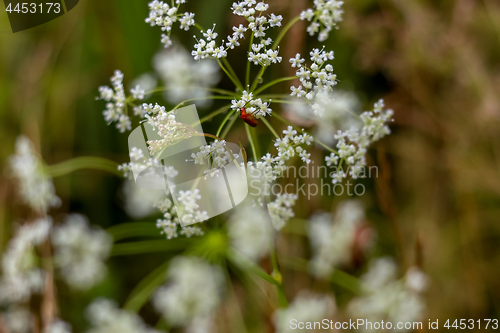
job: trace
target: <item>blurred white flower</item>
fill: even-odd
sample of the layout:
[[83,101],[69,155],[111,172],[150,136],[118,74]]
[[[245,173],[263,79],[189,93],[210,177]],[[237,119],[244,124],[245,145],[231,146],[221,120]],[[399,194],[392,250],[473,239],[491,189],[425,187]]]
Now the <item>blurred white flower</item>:
[[360,103],[355,93],[336,89],[330,92],[324,91],[317,94],[312,105],[301,103],[286,104],[285,108],[288,118],[297,123],[302,123],[308,125],[315,125],[315,131],[314,136],[326,144],[333,144],[337,141],[332,134],[340,130],[345,131],[353,127],[358,129],[362,126],[362,122],[358,118],[360,111]]
[[35,155],[31,143],[27,137],[23,136],[19,136],[16,141],[16,151],[14,155],[10,156],[9,160],[9,164],[12,175],[18,180],[20,194],[23,200],[34,209],[41,212],[45,212],[51,207],[55,207],[59,205],[61,201],[56,195],[54,187],[51,178],[45,173],[43,162]]
[[413,266],[408,269],[405,276],[405,281],[407,286],[412,290],[416,292],[422,292],[426,290],[428,285],[428,277],[417,267]]
[[333,87],[337,85],[337,77],[333,71],[333,67],[331,64],[323,65],[328,61],[334,59],[334,52],[329,50],[329,52],[315,48],[310,53],[310,58],[312,63],[309,67],[304,63],[305,61],[298,52],[295,57],[289,59],[291,66],[297,68],[296,75],[300,80],[301,84],[296,89],[293,85],[291,88],[291,96],[295,96],[299,98],[305,97],[306,101],[312,101],[318,94],[326,92],[332,91]]
[[287,223],[290,218],[295,216],[293,208],[299,195],[287,193],[282,194],[278,193],[274,201],[273,201],[268,204],[269,214],[270,214],[273,226],[276,230],[280,230]]
[[131,129],[131,120],[125,111],[126,105],[126,97],[123,82],[124,75],[120,70],[116,70],[110,80],[113,87],[105,86],[100,86],[99,91],[100,95],[97,99],[102,99],[107,102],[105,111],[103,111],[103,115],[108,125],[116,121],[116,127],[121,133]]
[[260,206],[247,204],[238,206],[229,219],[228,224],[228,233],[230,240],[232,246],[248,258],[255,261],[261,258],[268,253],[270,236],[271,238],[271,231],[269,219],[265,217],[265,213]]
[[144,98],[148,98],[152,94],[147,92],[149,92],[156,88],[157,84],[157,79],[154,74],[155,73],[143,73],[132,81],[131,86],[132,87],[136,87],[137,85],[146,92]]
[[119,309],[113,301],[101,298],[96,300],[92,303],[91,303],[87,309],[87,316],[91,324],[91,328],[86,333],[160,333],[156,330],[148,327],[144,324],[139,316],[133,313]]
[[303,329],[295,328],[291,325],[292,321],[307,323],[308,322],[319,322],[325,318],[332,318],[335,311],[335,303],[332,297],[324,295],[315,294],[307,292],[302,292],[297,295],[292,303],[285,309],[280,309],[275,312],[274,317],[274,321],[277,333],[300,332],[312,332],[311,326]]
[[313,274],[320,277],[327,278],[330,276],[336,266],[348,263],[351,259],[353,254],[353,250],[357,229],[362,225],[364,218],[364,210],[360,202],[355,200],[341,202],[334,215],[327,213],[320,214],[312,216],[309,228],[309,233],[310,241],[313,251],[313,257],[310,263],[310,267]]
[[194,61],[187,51],[180,46],[177,46],[169,50],[162,51],[156,54],[153,61],[154,67],[159,76],[164,83],[166,89],[164,96],[171,103],[175,104],[187,99],[194,98],[200,98],[196,105],[204,105],[210,101],[202,99],[211,95],[207,89],[212,87],[220,81],[219,66],[215,60],[209,60],[201,62]]
[[160,190],[151,189],[139,187],[133,180],[126,180],[123,185],[124,201],[124,207],[127,214],[136,220],[147,216],[157,211],[155,205],[166,196],[165,191],[160,189]]
[[19,306],[10,306],[7,311],[2,313],[1,316],[9,333],[28,333],[32,332],[33,317],[29,310],[23,307]]
[[321,42],[327,39],[331,30],[337,27],[338,22],[342,21],[343,10],[342,9],[343,1],[333,0],[314,0],[314,9],[308,9],[301,12],[300,17],[301,20],[313,21],[306,30],[312,36],[319,32],[318,39]]
[[[372,262],[367,273],[361,277],[361,286],[362,296],[354,299],[348,304],[348,311],[352,316],[374,322],[382,320],[394,323],[399,322],[412,322],[421,320],[425,309],[425,303],[421,293],[425,290],[426,283],[422,283],[423,280],[427,280],[426,276],[415,268],[412,268],[407,274],[407,279],[397,279],[397,267],[394,261],[390,258],[384,257]],[[413,279],[418,279],[419,290],[416,291]],[[399,330],[393,325],[396,332],[404,332],[409,330],[403,329]],[[367,332],[373,332],[377,330],[370,330],[363,327],[362,331]],[[418,277],[414,276],[408,279],[408,275],[418,274]]]
[[44,271],[37,266],[37,261],[34,247],[41,244],[47,239],[51,225],[51,220],[47,219],[40,219],[32,223],[26,224],[19,227],[16,234],[9,242],[7,249],[2,258],[2,276],[0,282],[0,303],[12,303],[23,302],[28,301],[32,293],[37,293],[42,291],[44,284]]
[[85,290],[92,287],[103,278],[106,272],[106,267],[104,262],[107,258],[112,245],[112,237],[102,230],[96,227],[90,229],[88,221],[84,216],[77,214],[73,214],[66,217],[64,224],[55,228],[51,238],[55,252],[55,263],[60,269],[66,282],[73,288]]
[[216,332],[216,328],[214,322],[214,318],[212,317],[198,317],[194,319],[193,319],[187,327],[186,326],[185,332],[188,333],[209,333]]
[[44,330],[44,333],[72,333],[72,331],[71,326],[67,323],[59,319],[54,319],[56,320],[53,320],[49,327]]
[[187,326],[194,320],[198,318],[205,318],[211,315],[221,301],[221,292],[223,280],[223,276],[219,268],[208,264],[200,258],[192,257],[178,257],[172,260],[168,272],[168,281],[167,285],[160,288],[155,295],[153,301],[155,307],[172,325]]

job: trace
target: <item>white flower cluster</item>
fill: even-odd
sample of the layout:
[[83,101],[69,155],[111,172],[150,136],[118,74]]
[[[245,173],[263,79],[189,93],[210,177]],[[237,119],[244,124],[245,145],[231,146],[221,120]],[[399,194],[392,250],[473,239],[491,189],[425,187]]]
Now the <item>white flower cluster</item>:
[[[131,121],[129,117],[126,113],[126,97],[123,82],[124,74],[117,69],[111,79],[112,87],[104,86],[99,87],[100,96],[97,98],[107,101],[106,109],[103,113],[106,122],[109,124],[116,121],[116,127],[122,133],[127,130],[131,130]],[[134,96],[139,97],[144,97],[144,91],[139,88],[141,87],[136,87],[131,91]]]
[[2,258],[2,274],[0,282],[0,303],[20,303],[28,301],[32,294],[41,292],[44,286],[44,280],[45,272],[38,267],[36,258],[35,247],[43,243],[48,237],[52,222],[48,219],[39,219],[32,223],[20,226],[15,236],[11,239],[5,252]]
[[[266,48],[273,43],[272,38],[266,38],[266,32],[269,28],[281,26],[282,16],[272,13],[268,16],[262,15],[270,6],[262,1],[258,3],[254,0],[244,0],[242,1],[233,3],[232,8],[234,14],[240,16],[245,17],[248,22],[248,26],[244,28],[242,24],[238,27],[233,27],[234,34],[228,37],[229,42],[226,44],[232,48],[239,45],[238,39],[243,37],[243,32],[248,29],[252,31],[254,38],[259,38],[258,43],[251,44],[251,51],[248,52],[248,60],[256,65],[267,66],[273,63],[281,63],[282,57],[278,56],[278,51],[271,48]],[[234,45],[233,42],[234,38],[236,40]]]
[[163,1],[154,0],[148,4],[150,9],[149,15],[144,21],[152,26],[160,26],[162,31],[168,32],[166,34],[162,34],[161,42],[167,47],[171,46],[172,44],[170,37],[172,27],[175,22],[179,21],[181,29],[188,31],[190,27],[195,25],[194,13],[186,12],[178,15],[178,11],[180,4],[184,4],[187,0],[176,0],[175,3],[178,6],[174,6],[172,0],[172,6]]
[[[292,304],[291,304],[285,309],[280,309],[275,312],[274,317],[274,321],[277,333],[310,332],[316,331],[312,325],[313,322],[320,322],[325,318],[332,318],[335,311],[335,304],[332,297],[306,292],[300,292],[295,298]],[[302,329],[290,325],[294,320],[298,322],[309,323]]]
[[193,189],[195,190],[179,191],[177,199],[180,204],[180,208],[176,209],[181,211],[178,211],[178,216],[182,214],[181,221],[186,224],[208,220],[209,217],[206,211],[202,211],[198,210],[199,206],[196,202],[201,199],[200,191],[197,189]]
[[266,39],[261,39],[259,43],[253,43],[251,46],[252,51],[248,52],[248,61],[252,62],[255,65],[260,65],[266,67],[272,64],[280,63],[282,61],[282,57],[278,55],[279,51],[279,48],[275,50],[266,48],[273,43],[271,38]]
[[52,233],[51,238],[54,249],[54,258],[56,266],[60,269],[65,280],[70,286],[76,289],[85,290],[92,287],[104,277],[106,271],[106,267],[104,262],[108,257],[113,242],[112,237],[103,230],[95,228],[91,229],[87,219],[83,215],[73,214],[66,217],[64,224],[55,228]]
[[310,157],[310,153],[306,153],[308,152],[300,146],[302,144],[311,145],[314,140],[312,136],[306,133],[300,134],[302,135],[297,135],[297,131],[292,128],[292,126],[288,126],[288,128],[283,131],[284,137],[276,139],[274,146],[277,148],[278,152],[278,163],[282,162],[283,163],[295,156],[295,153],[298,153],[302,161],[308,164],[311,162]]
[[[163,167],[160,161],[156,159],[152,158],[139,158],[135,160],[131,157],[132,161],[127,163],[123,163],[117,167],[118,170],[123,172],[123,176],[130,180],[134,180],[134,174],[142,174],[140,175],[146,178],[150,172],[152,176],[157,175],[158,171],[163,168],[163,175],[167,175],[169,177],[175,177],[179,172],[172,167],[168,166]],[[168,194],[168,188],[165,189],[166,194]],[[142,171],[147,170],[144,172]]]
[[292,208],[295,204],[297,199],[299,195],[287,193],[282,194],[280,193],[276,195],[275,200],[269,203],[268,206],[269,214],[270,214],[273,226],[276,230],[280,230],[286,223],[291,218],[295,216]]
[[[158,203],[156,207],[163,213],[163,219],[158,219],[156,225],[158,229],[161,229],[161,234],[165,234],[167,239],[177,238],[179,234],[189,238],[192,236],[201,236],[205,234],[201,228],[194,226],[186,226],[182,227],[179,233],[178,228],[181,222],[177,214],[177,209],[168,198],[166,198]],[[193,220],[202,221],[208,219],[208,215],[205,211],[201,212],[197,210],[194,210],[197,205],[195,200],[200,197],[197,189],[192,193],[183,193],[185,196],[181,202],[184,208],[187,203],[187,209],[191,209],[191,213],[187,212],[183,216],[183,221],[190,221],[191,224]]]
[[165,89],[164,97],[171,103],[175,104],[187,99],[198,98],[197,105],[204,105],[210,100],[203,100],[211,94],[208,89],[217,84],[220,78],[219,69],[217,62],[213,60],[200,62],[194,61],[187,51],[179,45],[167,51],[162,51],[155,55],[153,62],[156,71],[164,83]]
[[288,60],[293,68],[297,68],[296,75],[299,79],[301,83],[298,87],[293,86],[289,87],[291,91],[290,95],[299,98],[305,97],[306,101],[312,101],[317,94],[324,91],[331,91],[337,83],[337,76],[333,72],[333,66],[330,64],[326,64],[327,60],[334,60],[334,51],[326,52],[323,47],[322,51],[316,48],[310,52],[310,58],[313,63],[311,64],[310,68],[303,64],[305,61],[298,52],[295,57]]
[[163,139],[155,140],[151,140],[147,141],[148,147],[152,155],[160,154],[167,147],[175,144],[192,136],[197,134],[196,130],[189,125],[176,121],[175,112],[177,111],[165,112],[163,106],[162,109],[153,115],[147,114],[148,123],[154,128],[157,128],[157,134]]
[[9,158],[9,164],[12,174],[17,180],[19,184],[19,191],[24,202],[37,211],[42,212],[47,211],[50,207],[54,207],[60,205],[60,199],[56,196],[54,187],[50,178],[44,170],[43,162],[35,155],[31,143],[27,137],[23,136],[19,136],[16,140],[16,153]]
[[362,123],[358,117],[360,110],[360,103],[355,93],[347,91],[335,89],[331,91],[323,91],[316,94],[312,108],[308,104],[297,102],[290,103],[286,105],[285,109],[288,115],[295,123],[307,126],[314,125],[315,130],[314,137],[328,145],[334,145],[336,142],[332,134],[339,130],[346,130],[352,127],[360,128]]
[[319,32],[318,39],[321,42],[327,39],[331,30],[337,27],[338,22],[342,21],[343,10],[341,8],[343,4],[343,1],[333,0],[314,0],[314,9],[308,9],[301,12],[300,19],[303,20],[312,21],[306,31],[312,36]]
[[[333,153],[325,158],[328,166],[335,166],[340,165],[339,158],[347,164],[349,168],[348,174],[354,179],[358,178],[360,173],[366,165],[365,155],[370,144],[378,140],[384,136],[390,134],[390,130],[386,123],[392,120],[393,111],[389,109],[384,111],[384,102],[382,99],[375,103],[373,111],[368,111],[364,112],[359,116],[363,123],[361,130],[354,128],[346,131],[338,131],[334,138],[338,140],[336,146],[338,151],[338,155]],[[344,171],[340,170],[332,173],[332,183],[339,183],[348,176]]]
[[232,105],[231,104],[231,109],[239,112],[241,108],[245,108],[245,112],[259,120],[260,117],[264,117],[271,114],[272,110],[269,106],[270,102],[264,102],[259,98],[254,99],[253,93],[248,91],[244,90],[240,99],[235,99],[231,101]]
[[201,259],[196,257],[177,257],[172,260],[167,274],[168,280],[166,285],[158,289],[153,298],[153,304],[158,311],[166,318],[171,325],[180,326],[184,326],[188,325],[197,319],[209,317],[217,307],[221,300],[221,291],[224,279],[222,273],[218,267],[212,266]]
[[43,332],[45,333],[71,333],[72,331],[71,326],[67,323],[59,319],[54,319],[56,320],[53,320],[49,327]]
[[231,151],[226,145],[226,140],[216,140],[208,145],[201,146],[199,149],[200,151],[196,153],[192,153],[191,157],[193,158],[195,164],[203,165],[207,165],[207,169],[203,171],[206,176],[218,176],[219,171],[229,163],[240,156]]
[[143,322],[139,316],[131,312],[119,309],[113,301],[106,299],[100,298],[91,303],[87,309],[87,316],[91,324],[91,328],[86,333],[108,333],[112,332],[129,333],[159,333],[159,331],[148,327]]
[[[354,299],[349,303],[348,308],[349,312],[355,317],[364,319],[373,322],[383,320],[391,322],[414,322],[422,319],[423,312],[425,309],[425,305],[422,295],[427,286],[427,276],[417,268],[413,267],[408,270],[404,279],[397,279],[397,267],[394,261],[390,258],[383,257],[372,262],[368,272],[361,277],[362,283],[362,296]],[[409,330],[402,329],[398,332],[404,332]]]
[[221,44],[217,44],[216,39],[218,35],[215,31],[215,23],[212,28],[202,32],[204,38],[199,38],[194,46],[195,50],[192,51],[191,54],[194,58],[194,60],[199,60],[209,58],[219,59],[227,56],[227,48],[224,47],[224,40],[222,40]]
[[310,267],[313,274],[318,277],[327,278],[331,275],[336,266],[348,263],[352,258],[355,239],[358,228],[363,224],[364,218],[364,210],[360,202],[355,200],[341,202],[337,209],[334,217],[328,213],[319,214],[312,217],[309,227],[309,237],[313,252],[313,257],[310,263]]
[[278,151],[277,156],[273,156],[269,153],[262,157],[261,161],[253,162],[249,161],[247,164],[247,176],[252,182],[253,186],[257,186],[259,180],[263,192],[267,193],[266,188],[269,188],[270,183],[275,180],[287,169],[286,162],[297,154],[299,154],[300,158],[306,163],[310,163],[310,155],[305,149],[300,146],[304,144],[311,145],[313,141],[313,137],[306,133],[297,136],[297,130],[294,130],[292,126],[288,126],[288,128],[283,131],[284,136],[276,140],[274,144]]
[[262,208],[257,205],[241,205],[237,207],[236,212],[231,215],[228,222],[228,233],[231,245],[242,254],[251,260],[256,261],[260,259],[268,253],[269,245],[269,240],[271,236],[270,221],[266,219]]
[[227,43],[224,39],[219,45],[215,40],[218,35],[215,31],[215,25],[206,32],[202,31],[204,38],[198,39],[191,54],[197,60],[208,58],[221,58],[227,56],[227,50],[232,49],[240,45],[240,39],[244,38],[244,34],[247,30],[251,30],[254,38],[259,38],[259,42],[251,44],[251,51],[248,52],[248,60],[252,62],[256,65],[268,66],[273,63],[279,63],[283,59],[278,55],[278,51],[268,47],[273,43],[272,38],[266,38],[266,32],[269,28],[281,26],[282,16],[273,14],[266,16],[261,14],[269,8],[269,5],[262,2],[257,3],[255,0],[246,0],[239,2],[234,2],[231,8],[234,14],[245,18],[248,23],[247,27],[242,24],[232,27],[233,33],[227,36]]
[[28,333],[32,332],[32,325],[34,317],[28,309],[24,306],[15,305],[11,305],[5,312],[2,312],[1,317],[4,326],[8,333]]
[[128,179],[123,183],[124,204],[124,208],[127,214],[133,218],[138,219],[146,217],[156,211],[155,204],[165,197],[165,190],[161,189],[151,189],[138,186],[133,180]]

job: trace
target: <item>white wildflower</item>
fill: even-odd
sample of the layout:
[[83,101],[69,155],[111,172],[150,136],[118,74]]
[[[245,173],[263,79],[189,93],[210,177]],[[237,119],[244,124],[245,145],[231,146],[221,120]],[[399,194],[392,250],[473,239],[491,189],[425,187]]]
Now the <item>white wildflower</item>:
[[291,218],[295,216],[293,211],[293,207],[295,204],[298,197],[296,194],[284,193],[285,194],[278,193],[276,199],[268,204],[269,214],[270,214],[273,226],[276,230],[280,230],[286,223]]
[[160,189],[153,189],[143,188],[139,186],[132,180],[126,180],[123,185],[124,203],[124,207],[127,214],[133,218],[138,219],[146,217],[156,211],[155,205],[165,196],[165,191]]
[[245,205],[242,207],[238,206],[237,210],[230,216],[228,223],[228,233],[232,246],[241,253],[250,259],[255,261],[261,258],[268,253],[269,240],[271,236],[270,221],[265,217],[264,212],[260,206],[254,205]]
[[135,86],[135,87],[131,89],[131,91],[133,98],[141,100],[144,99],[145,91],[144,89],[140,89],[142,88],[138,85]]
[[[169,2],[155,0],[149,3],[149,16],[144,20],[152,26],[158,26],[167,34],[162,34],[162,43],[167,47],[171,46],[170,35],[174,23],[179,21],[181,29],[188,31],[190,27],[195,25],[194,14],[189,12],[182,13],[178,13],[178,5],[177,7],[169,5]],[[177,0],[175,4],[179,5],[185,3],[185,0],[181,1]]]
[[44,333],[72,333],[72,331],[71,326],[67,323],[59,319],[54,319],[48,328],[44,330]]
[[9,164],[12,174],[18,182],[19,186],[19,191],[23,201],[29,205],[34,209],[41,212],[47,211],[51,207],[55,207],[60,204],[60,200],[55,194],[55,190],[52,182],[50,178],[47,174],[43,163],[39,157],[35,155],[32,145],[28,138],[24,136],[19,136],[16,140],[16,153],[9,158]]
[[[298,88],[292,87],[292,91],[291,96],[303,97],[304,95],[307,100],[312,100],[317,95],[324,92],[330,92],[337,83],[336,75],[333,72],[333,66],[325,63],[328,61],[334,59],[333,51],[328,52],[326,51],[317,49],[313,49],[310,53],[310,58],[313,63],[308,67],[303,64],[305,61],[298,52],[294,58],[290,58],[289,61],[292,67],[297,68],[296,75],[300,80],[301,84]],[[304,88],[304,93],[299,95],[294,92],[296,88],[301,90]]]
[[[335,304],[333,298],[329,296],[314,294],[307,292],[301,292],[287,308],[277,310],[274,315],[274,321],[277,333],[307,332],[311,332],[316,328],[312,326],[314,322],[320,322],[325,318],[331,318],[335,311]],[[292,328],[290,324],[293,320],[304,323],[305,324],[303,329]]]
[[29,310],[21,306],[16,305],[14,306],[9,306],[8,310],[2,313],[1,316],[5,325],[5,326],[9,333],[28,333],[32,332],[32,327],[34,318]]
[[166,89],[164,93],[165,98],[171,103],[176,104],[184,100],[192,98],[200,98],[201,104],[197,101],[197,105],[203,105],[210,102],[202,99],[211,95],[208,89],[214,87],[220,80],[219,67],[214,60],[200,62],[194,61],[186,50],[179,45],[167,51],[161,51],[155,55],[153,63],[156,71],[163,82]]
[[272,109],[269,107],[270,103],[268,102],[264,102],[259,98],[254,98],[253,93],[244,90],[240,99],[234,99],[230,102],[232,103],[231,108],[235,111],[239,112],[241,108],[245,107],[245,112],[250,115],[258,119],[272,114]]
[[96,300],[92,303],[91,303],[87,309],[87,316],[91,324],[91,328],[86,333],[108,333],[112,332],[129,333],[159,333],[159,332],[146,326],[142,321],[140,317],[134,313],[119,309],[113,301],[101,298]]
[[42,291],[44,284],[44,276],[45,272],[37,266],[36,255],[34,252],[35,247],[42,244],[47,238],[51,227],[51,220],[47,219],[39,219],[34,222],[20,226],[15,235],[10,241],[6,250],[2,258],[2,274],[0,282],[0,303],[10,303],[23,302],[28,301],[32,293],[38,293]]
[[106,110],[102,112],[107,123],[117,122],[116,127],[122,132],[124,132],[131,129],[131,122],[129,117],[125,113],[125,104],[126,98],[123,83],[123,72],[116,70],[110,80],[112,84],[112,88],[105,86],[99,87],[100,97],[97,98],[107,101]]
[[[421,293],[426,288],[418,290],[415,290],[412,285],[402,279],[397,279],[397,267],[394,261],[390,258],[383,257],[371,263],[368,272],[361,277],[362,285],[361,284],[362,295],[352,300],[348,306],[348,311],[355,317],[364,319],[372,322],[383,320],[390,322],[412,322],[421,320],[425,309],[425,303]],[[407,274],[423,274],[418,279],[426,279],[425,275],[419,271],[413,269]],[[396,332],[406,332],[410,330],[402,328]],[[362,332],[373,332],[375,330],[363,329]]]
[[319,41],[323,41],[327,39],[330,31],[334,28],[336,28],[338,22],[342,21],[343,10],[342,9],[343,1],[333,0],[314,0],[315,9],[308,9],[301,12],[300,17],[301,20],[306,20],[310,21],[314,19],[313,23],[307,28],[307,30],[311,36],[319,31],[320,33],[318,39]]
[[348,263],[352,257],[352,252],[357,230],[362,225],[364,218],[364,211],[359,201],[344,201],[338,207],[334,216],[328,213],[325,213],[313,216],[309,227],[309,235],[311,244],[313,251],[313,257],[310,263],[310,267],[313,274],[320,277],[327,278],[330,276],[336,266]]
[[84,290],[93,286],[103,278],[106,271],[106,267],[104,263],[108,256],[112,245],[112,238],[105,231],[95,228],[90,228],[88,221],[84,216],[77,214],[73,214],[66,217],[64,224],[55,228],[51,237],[55,252],[55,261],[56,265],[61,271],[65,280],[71,287]]
[[169,267],[168,274],[168,283],[157,291],[154,296],[153,303],[155,307],[172,325],[181,326],[187,326],[193,319],[206,317],[213,313],[221,301],[221,292],[223,276],[219,268],[208,264],[199,258],[193,257],[178,257],[173,259]]

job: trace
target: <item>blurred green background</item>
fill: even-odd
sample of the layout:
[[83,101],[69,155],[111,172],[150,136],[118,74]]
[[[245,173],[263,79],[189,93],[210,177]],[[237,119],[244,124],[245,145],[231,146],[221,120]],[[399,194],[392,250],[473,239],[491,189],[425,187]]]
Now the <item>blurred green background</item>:
[[[390,254],[396,256],[405,267],[419,262],[431,279],[428,301],[427,318],[497,318],[500,310],[500,113],[500,2],[495,0],[348,0],[344,6],[344,20],[324,45],[335,52],[334,69],[340,81],[338,88],[356,91],[367,111],[374,100],[384,97],[387,106],[395,110],[393,134],[379,142],[369,153],[369,163],[379,165],[379,177],[367,181],[368,191],[363,200],[367,206],[369,220],[378,233],[376,255]],[[76,156],[100,156],[122,163],[128,161],[127,136],[106,125],[101,114],[105,103],[95,100],[98,86],[108,84],[114,69],[121,69],[125,75],[125,86],[142,73],[152,71],[152,57],[162,47],[160,40],[161,31],[143,22],[148,13],[147,1],[83,0],[72,11],[44,25],[14,34],[4,29],[0,36],[0,162],[3,168],[19,134],[28,135],[49,166]],[[70,211],[85,214],[92,223],[107,227],[132,220],[122,211],[121,178],[94,170],[83,170],[54,179],[57,192],[64,204],[52,213],[57,219]],[[78,330],[84,327],[83,308],[97,295],[104,295],[122,303],[137,282],[175,252],[115,257],[110,260],[110,273],[105,283],[86,294],[74,295],[63,289],[58,290],[62,315]],[[229,9],[232,1],[220,0],[212,1],[190,0],[184,8],[196,14],[195,20],[205,28],[216,22],[220,36],[225,36],[235,21]],[[19,204],[14,187],[3,173],[0,177],[0,248],[4,249],[11,234],[13,222],[31,217]],[[286,59],[324,44],[306,35],[302,21],[289,32],[280,51],[285,61],[265,74],[271,76],[293,74]],[[313,4],[304,0],[269,0],[270,10],[283,15],[285,22]],[[328,208],[340,198],[301,199],[295,209],[297,216],[306,218],[318,208]],[[279,251],[307,256],[308,249],[301,237],[284,234],[279,241]],[[284,270],[288,292],[293,293],[308,283],[305,274]],[[245,51],[242,47],[230,53],[228,59],[242,77]],[[186,32],[174,31],[176,37],[189,51],[194,43],[193,30]],[[239,125],[227,139],[233,142],[244,141],[243,127]],[[258,129],[263,148],[272,137],[264,126]],[[217,119],[204,125],[205,132],[213,133],[219,124]],[[147,321],[156,315],[148,305],[141,313]],[[219,86],[233,90],[231,81],[224,79]],[[274,87],[275,92],[288,92],[285,84]],[[158,95],[150,100],[166,104]],[[8,26],[4,15],[1,27]]]

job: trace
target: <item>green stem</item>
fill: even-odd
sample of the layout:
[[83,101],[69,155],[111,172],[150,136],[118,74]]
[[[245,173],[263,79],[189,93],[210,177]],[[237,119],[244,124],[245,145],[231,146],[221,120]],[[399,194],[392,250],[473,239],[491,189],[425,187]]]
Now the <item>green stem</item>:
[[[279,306],[283,308],[288,306],[288,302],[283,288],[282,277],[279,266],[278,259],[273,236],[273,232],[269,232],[269,250],[272,264],[273,268],[272,277],[277,281],[277,285],[278,299]],[[267,204],[266,198],[264,198],[263,203],[267,217],[269,221],[270,226],[270,230],[273,230],[272,219]]]
[[224,130],[220,137],[223,139],[224,139],[229,132],[232,127],[238,118],[238,114],[236,112],[233,117],[229,123]]
[[187,99],[179,103],[171,110],[169,111],[173,111],[177,109],[184,104],[191,101],[202,100],[207,100],[205,99],[214,100],[232,100],[233,98],[234,97],[226,96],[205,96],[207,97],[202,97]]
[[225,124],[231,116],[236,115],[234,116],[238,115],[236,113],[228,112],[228,113],[220,125],[216,133],[216,134],[218,137],[220,133]]
[[288,31],[296,22],[300,20],[300,16],[298,16],[296,17],[287,23],[280,32],[274,42],[272,48],[273,50],[277,50],[276,49],[284,36]]
[[226,105],[221,108],[207,115],[200,119],[200,123],[202,123],[209,120],[230,108],[230,105]]
[[251,146],[252,151],[254,158],[255,161],[258,161],[258,157],[256,149],[256,145],[255,144],[250,130],[250,126],[246,124],[245,123],[245,128],[249,142]]
[[125,239],[129,238],[138,237],[157,237],[161,236],[160,232],[153,221],[142,221],[140,222],[135,222],[121,223],[117,225],[107,228],[106,231],[113,237],[115,242]]
[[259,80],[262,76],[264,73],[266,68],[267,68],[266,66],[262,66],[261,69],[256,77],[253,82],[250,88],[250,91],[253,91],[255,89],[259,82]]
[[55,177],[62,176],[81,169],[93,169],[100,170],[112,173],[116,175],[122,176],[122,173],[117,169],[118,165],[116,162],[109,160],[105,158],[89,156],[82,157],[76,157],[60,163],[48,166],[47,165],[47,170],[50,176]]
[[254,94],[256,95],[263,91],[264,90],[278,83],[285,81],[292,80],[298,78],[295,76],[289,76],[291,77],[286,77],[274,80],[264,85],[255,91]]
[[279,136],[275,130],[269,122],[263,117],[258,120],[260,120],[264,123],[276,138],[279,138]]
[[240,82],[235,79],[228,71],[224,66],[219,59],[216,59],[218,63],[221,68],[231,80],[235,85],[237,87],[243,90],[243,88]]
[[139,283],[132,291],[125,302],[123,309],[137,313],[145,305],[150,298],[156,289],[165,281],[166,277],[166,273],[169,262],[164,263],[149,274],[142,280]]
[[272,99],[268,99],[262,98],[262,101],[267,102],[269,102],[281,104],[307,104],[305,103],[298,103],[294,101],[288,100]]
[[[241,87],[242,87],[242,84],[235,72],[234,70],[226,58],[225,57],[221,59],[223,60],[222,61],[227,68],[228,70],[233,76],[237,81],[239,85],[236,86]],[[234,92],[231,94],[235,95]]]
[[227,255],[229,260],[235,265],[241,268],[245,271],[249,271],[263,279],[272,284],[277,285],[278,283],[274,278],[265,272],[258,266],[254,263],[242,256],[234,250],[228,248]]
[[190,245],[194,243],[193,239],[177,238],[179,239],[172,239],[166,242],[164,239],[156,240],[139,241],[115,244],[111,252],[111,256],[135,255],[137,254],[152,253],[156,252],[173,251],[175,252],[184,250]]
[[[249,86],[250,72],[251,62],[247,59],[246,75],[245,82],[245,88]],[[251,47],[253,43],[254,37],[254,32],[252,32],[250,39],[249,47],[248,50],[248,54],[251,50]]]
[[[230,92],[232,91],[216,88],[211,88],[199,87],[193,86],[192,89],[196,89],[208,91],[225,95],[236,96],[235,92]],[[146,92],[145,91],[145,95],[152,94],[159,92],[167,91],[172,90],[177,88],[158,87],[150,91]],[[133,98],[129,101],[137,100]]]
[[[358,278],[342,271],[336,268],[328,280],[356,294],[359,294],[360,290],[360,283]],[[291,256],[283,256],[281,259],[281,263],[286,266],[292,269],[303,272],[309,273],[309,261],[305,259],[297,257]]]

